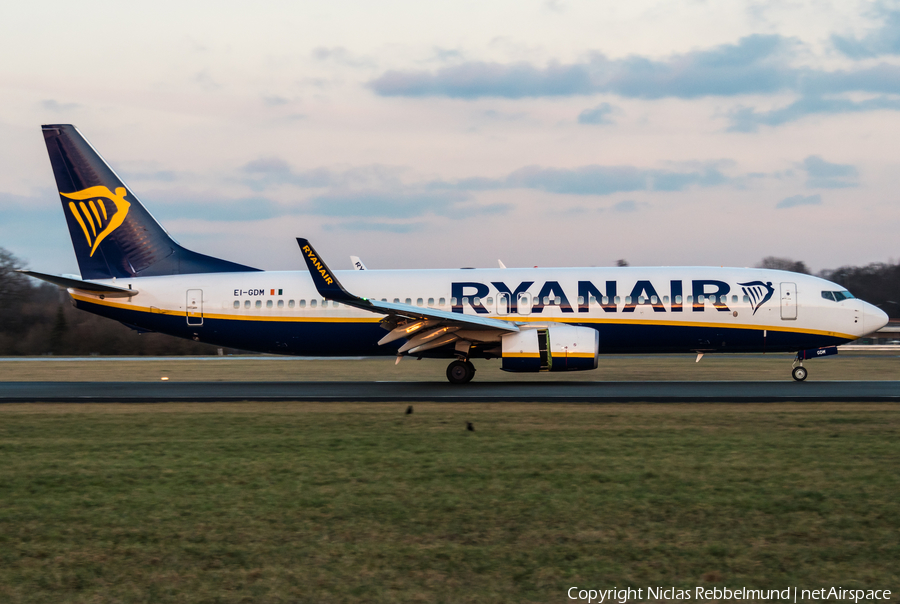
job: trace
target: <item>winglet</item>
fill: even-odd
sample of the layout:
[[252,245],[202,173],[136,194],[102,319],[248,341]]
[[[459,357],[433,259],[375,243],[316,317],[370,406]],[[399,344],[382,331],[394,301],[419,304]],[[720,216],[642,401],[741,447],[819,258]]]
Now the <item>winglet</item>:
[[344,288],[311,245],[307,239],[297,238],[298,244],[301,250],[317,290],[324,298],[344,302],[359,302],[360,298],[351,294]]

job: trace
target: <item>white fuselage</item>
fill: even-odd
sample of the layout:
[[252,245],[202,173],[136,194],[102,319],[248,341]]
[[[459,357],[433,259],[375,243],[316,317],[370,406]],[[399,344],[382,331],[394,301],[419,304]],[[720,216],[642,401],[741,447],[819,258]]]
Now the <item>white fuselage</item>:
[[[342,271],[335,273],[347,290],[361,297],[513,321],[523,329],[561,323],[589,326],[599,330],[601,352],[768,351],[793,351],[851,341],[884,325],[888,319],[881,310],[858,299],[835,300],[828,292],[844,292],[843,288],[821,278],[783,271],[706,267],[625,267],[617,268],[563,268]],[[208,273],[99,281],[137,290],[136,296],[116,298],[69,290],[79,307],[142,328],[238,348],[279,353],[313,355],[392,354],[396,348],[376,346],[382,316],[321,298],[307,271]]]

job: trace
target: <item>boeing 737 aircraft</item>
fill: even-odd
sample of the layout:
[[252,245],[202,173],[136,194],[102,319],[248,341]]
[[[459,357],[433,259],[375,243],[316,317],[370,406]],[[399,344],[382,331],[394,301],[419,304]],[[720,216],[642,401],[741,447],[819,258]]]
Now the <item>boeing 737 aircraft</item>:
[[73,125],[46,125],[42,127],[81,277],[22,272],[66,288],[77,308],[116,320],[141,331],[153,331],[223,346],[268,353],[325,356],[389,355],[453,359],[446,371],[450,383],[466,383],[475,375],[471,358],[499,359],[502,370],[514,372],[566,371],[596,369],[603,353],[662,353],[796,352],[792,375],[799,382],[808,376],[802,360],[833,354],[838,346],[883,327],[889,318],[878,308],[854,297],[840,285],[812,276],[764,269],[695,267],[654,267],[332,271],[307,240],[297,239],[307,271],[269,272],[190,251],[175,242]]

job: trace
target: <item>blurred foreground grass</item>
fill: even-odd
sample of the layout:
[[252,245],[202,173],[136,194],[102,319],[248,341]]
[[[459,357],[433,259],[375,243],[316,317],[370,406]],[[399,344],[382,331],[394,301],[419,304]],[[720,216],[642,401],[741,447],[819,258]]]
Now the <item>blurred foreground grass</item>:
[[[449,360],[424,359],[420,361],[407,358],[395,366],[393,357],[346,359],[315,359],[258,356],[197,358],[188,356],[168,359],[119,360],[112,357],[75,360],[40,357],[36,360],[4,359],[0,362],[0,381],[155,381],[164,376],[171,380],[192,381],[365,381],[379,380],[402,381],[446,381],[445,370]],[[499,370],[499,360],[475,360],[477,381],[645,381],[766,380],[789,381],[793,356],[788,354],[750,354],[742,355],[708,354],[697,364],[694,355],[626,355],[601,356],[598,370],[547,374],[507,373]],[[838,356],[808,361],[809,380],[900,380],[900,355],[896,352],[854,352],[841,352]]]
[[900,407],[890,404],[667,405],[415,404],[413,415],[404,415],[405,404],[234,404],[84,405],[0,405],[0,600],[5,602],[565,602],[568,587],[722,586],[766,589],[829,586],[900,589]]

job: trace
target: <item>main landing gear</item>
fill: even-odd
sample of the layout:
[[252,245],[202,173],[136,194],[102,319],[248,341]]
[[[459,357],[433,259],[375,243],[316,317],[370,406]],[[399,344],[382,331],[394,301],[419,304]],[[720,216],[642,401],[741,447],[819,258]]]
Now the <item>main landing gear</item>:
[[469,360],[455,360],[449,364],[446,373],[449,382],[453,384],[462,384],[467,383],[472,380],[476,371],[474,365]]

